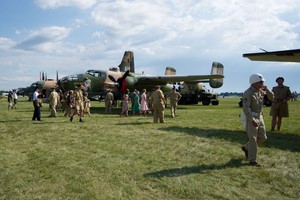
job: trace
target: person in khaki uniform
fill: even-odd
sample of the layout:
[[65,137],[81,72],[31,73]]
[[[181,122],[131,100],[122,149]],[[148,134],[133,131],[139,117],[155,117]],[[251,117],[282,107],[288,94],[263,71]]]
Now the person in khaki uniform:
[[278,86],[273,87],[272,92],[273,90],[274,96],[274,100],[273,98],[272,106],[270,112],[270,116],[272,116],[272,120],[271,131],[275,131],[274,130],[277,123],[277,130],[280,131],[281,126],[283,117],[289,117],[288,104],[287,102],[292,98],[292,94],[289,88],[289,87],[283,85],[284,81],[284,78],[282,77],[278,77],[276,80]]
[[263,109],[263,101],[265,93],[271,101],[273,98],[273,92],[269,90],[267,86],[264,86],[264,77],[260,74],[252,74],[249,79],[251,86],[244,92],[243,97],[243,111],[245,115],[246,119],[246,130],[249,140],[247,143],[242,146],[242,150],[243,150],[248,161],[250,166],[254,166],[259,167],[260,165],[257,161],[257,151],[258,145],[262,144],[267,138],[265,126],[263,117],[262,113]]
[[76,114],[78,114],[80,118],[79,121],[79,122],[83,122],[82,117],[83,117],[83,113],[84,109],[83,100],[82,85],[80,83],[77,87],[77,88],[74,92],[74,100],[75,112],[72,113],[70,117],[70,121],[72,122],[73,120],[73,116]]
[[52,90],[52,92],[50,94],[48,100],[49,98],[50,110],[51,108],[51,113],[49,117],[55,117],[55,118],[57,117],[57,113],[56,109],[60,98],[59,99],[59,95],[55,90],[55,88],[51,88]]
[[106,108],[105,109],[105,113],[111,113],[112,104],[114,100],[114,96],[110,89],[109,89],[105,97],[105,104]]
[[164,116],[165,104],[165,100],[163,92],[160,90],[160,86],[156,86],[155,90],[152,94],[150,99],[151,105],[151,107],[153,110],[154,123],[158,123],[158,120],[161,123],[165,123]]
[[170,103],[171,117],[174,118],[176,113],[178,101],[180,100],[181,96],[181,94],[180,93],[176,91],[175,87],[173,87],[172,91],[169,93],[168,98],[170,99]]

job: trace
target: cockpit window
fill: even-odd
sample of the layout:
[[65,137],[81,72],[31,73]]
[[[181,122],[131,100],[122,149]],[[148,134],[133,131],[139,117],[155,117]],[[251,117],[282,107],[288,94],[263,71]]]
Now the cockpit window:
[[94,77],[98,77],[105,78],[106,76],[106,72],[101,71],[89,70],[85,73],[88,74]]
[[78,80],[78,79],[77,75],[70,75],[68,76],[63,78],[62,81],[66,81],[66,80],[70,81],[74,81]]

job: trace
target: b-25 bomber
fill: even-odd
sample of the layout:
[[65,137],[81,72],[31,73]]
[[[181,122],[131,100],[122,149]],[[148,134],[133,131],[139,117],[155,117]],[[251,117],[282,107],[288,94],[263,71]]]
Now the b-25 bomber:
[[199,87],[199,84],[205,83],[209,83],[210,87],[215,88],[220,88],[223,84],[223,73],[224,68],[222,64],[217,62],[213,62],[210,75],[175,75],[169,71],[174,68],[167,67],[166,70],[165,75],[150,75],[135,73],[133,52],[127,50],[124,54],[121,64],[116,68],[112,68],[108,70],[89,70],[82,74],[71,75],[64,77],[58,81],[58,84],[63,91],[74,90],[79,83],[83,86],[83,90],[89,93],[89,96],[99,96],[100,99],[103,98],[109,88],[114,93],[115,99],[122,99],[122,94],[128,88],[131,92],[135,89],[140,91],[143,89],[147,89],[147,91],[153,91],[156,85],[161,85],[162,92],[169,92],[173,88],[175,84],[182,88],[188,89],[192,92]]

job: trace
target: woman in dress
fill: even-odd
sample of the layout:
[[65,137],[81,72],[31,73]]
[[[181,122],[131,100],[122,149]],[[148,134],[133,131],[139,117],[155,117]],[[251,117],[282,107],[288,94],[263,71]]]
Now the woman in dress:
[[128,114],[129,106],[128,108],[129,102],[129,90],[126,90],[123,97],[122,108],[122,110],[120,116],[121,118],[124,113],[127,118]]
[[134,102],[133,105],[132,112],[133,110],[133,115],[137,114],[136,113],[140,115],[140,99],[138,90],[135,94],[135,96],[133,102]]
[[146,115],[148,110],[148,104],[147,100],[146,89],[143,89],[143,91],[141,97],[141,113],[142,115]]

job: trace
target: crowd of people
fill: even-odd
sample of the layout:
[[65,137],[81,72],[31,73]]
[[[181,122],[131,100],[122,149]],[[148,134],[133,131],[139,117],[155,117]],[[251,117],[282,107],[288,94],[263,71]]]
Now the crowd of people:
[[[243,108],[244,124],[248,137],[249,141],[241,147],[250,166],[254,166],[259,167],[260,165],[257,161],[258,146],[267,140],[266,129],[263,116],[263,102],[266,95],[271,102],[272,100],[272,105],[269,113],[272,118],[271,127],[270,131],[280,131],[282,126],[282,118],[289,117],[288,101],[292,100],[296,101],[297,97],[297,92],[291,92],[289,87],[284,85],[284,77],[279,77],[275,79],[277,86],[274,86],[271,91],[264,83],[265,81],[263,75],[257,73],[251,75],[249,78],[250,87],[243,93]],[[177,105],[182,95],[174,88],[165,96],[159,85],[150,93],[144,88],[141,93],[136,90],[130,92],[127,88],[121,99],[122,104],[120,116],[128,116],[130,105],[131,107],[132,115],[142,115],[146,116],[150,111],[153,115],[153,123],[165,123],[164,113],[166,105],[167,99],[169,99],[171,116],[173,119],[176,115]],[[48,98],[50,109],[50,117],[57,117],[57,112],[56,110],[59,106],[64,112],[64,116],[69,116],[71,123],[75,115],[79,116],[79,122],[83,122],[83,117],[86,112],[91,117],[90,109],[91,105],[87,92],[83,93],[80,83],[75,91],[71,90],[64,93],[61,92],[57,93],[54,87]],[[33,101],[34,111],[32,120],[36,120],[41,121],[42,96],[39,92],[39,88],[37,86],[33,95]],[[105,104],[105,113],[108,114],[112,112],[112,108],[115,103],[115,96],[109,88],[104,98]],[[8,93],[8,110],[17,108],[18,96],[15,90]]]
[[[141,93],[136,89],[130,93],[129,89],[126,90],[121,99],[121,111],[120,116],[129,116],[129,110],[131,109],[133,115],[139,115],[146,116],[150,113],[154,114],[153,115],[153,121],[156,123],[165,123],[164,115],[167,99],[170,101],[170,105],[171,117],[174,118],[176,114],[177,106],[178,102],[181,97],[180,93],[173,88],[171,92],[165,96],[163,92],[161,91],[160,86],[156,86],[155,90],[150,93],[144,88]],[[74,116],[79,116],[79,122],[83,122],[83,118],[85,114],[91,115],[90,109],[91,105],[90,99],[88,97],[88,93],[82,91],[82,85],[78,84],[76,90],[72,90],[62,93],[62,91],[58,91],[57,92],[55,88],[51,88],[51,92],[47,99],[49,103],[50,111],[49,117],[57,118],[57,109],[63,110],[65,117],[69,117],[72,123]],[[34,113],[32,120],[41,120],[40,113],[40,109],[42,106],[42,93],[41,95],[37,86],[33,95]],[[113,107],[117,105],[115,98],[115,96],[109,88],[104,98],[105,105],[105,109],[104,113],[107,114],[113,113],[112,112]]]

